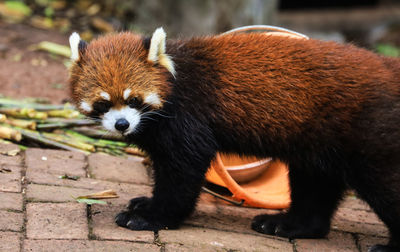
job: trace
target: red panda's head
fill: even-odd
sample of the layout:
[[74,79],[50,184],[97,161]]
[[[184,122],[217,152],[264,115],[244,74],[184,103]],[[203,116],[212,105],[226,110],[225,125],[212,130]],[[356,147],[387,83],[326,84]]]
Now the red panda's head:
[[88,44],[80,39],[78,34],[74,33],[70,36],[71,56],[73,63],[71,70],[70,83],[73,101],[81,112],[88,116],[100,119],[103,125],[107,130],[119,132],[125,135],[134,133],[142,117],[146,112],[162,108],[169,91],[167,80],[170,76],[175,74],[173,63],[169,56],[165,54],[165,42],[166,36],[163,28],[158,28],[150,40],[129,32],[105,36],[95,40]]

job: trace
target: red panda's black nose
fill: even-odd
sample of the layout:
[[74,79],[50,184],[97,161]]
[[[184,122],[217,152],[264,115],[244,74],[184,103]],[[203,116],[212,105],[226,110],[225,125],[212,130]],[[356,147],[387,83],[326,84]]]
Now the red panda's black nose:
[[123,132],[124,131],[129,127],[129,123],[126,119],[122,118],[120,119],[118,119],[115,124],[115,128],[119,131]]

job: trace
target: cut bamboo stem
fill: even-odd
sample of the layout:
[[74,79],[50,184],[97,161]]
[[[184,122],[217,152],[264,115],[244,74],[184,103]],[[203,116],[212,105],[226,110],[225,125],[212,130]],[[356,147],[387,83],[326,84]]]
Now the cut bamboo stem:
[[18,142],[22,139],[22,135],[21,134],[18,130],[11,128],[3,126],[0,126],[0,138],[2,139],[6,139],[13,140]]
[[37,126],[35,121],[24,120],[11,118],[9,118],[5,120],[5,123],[11,125],[11,126],[15,126],[32,130],[36,130],[36,126]]
[[7,118],[6,115],[2,114],[0,114],[0,123],[5,122]]

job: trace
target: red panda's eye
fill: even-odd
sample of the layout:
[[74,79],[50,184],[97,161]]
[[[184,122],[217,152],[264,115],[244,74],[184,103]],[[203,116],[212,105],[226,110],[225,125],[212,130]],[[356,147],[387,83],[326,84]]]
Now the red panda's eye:
[[101,114],[108,112],[111,107],[112,107],[112,103],[108,101],[98,101],[93,104],[93,109],[96,113]]
[[133,97],[135,98],[131,98],[128,102],[128,106],[131,108],[139,108],[141,105],[142,104],[139,98],[137,97]]

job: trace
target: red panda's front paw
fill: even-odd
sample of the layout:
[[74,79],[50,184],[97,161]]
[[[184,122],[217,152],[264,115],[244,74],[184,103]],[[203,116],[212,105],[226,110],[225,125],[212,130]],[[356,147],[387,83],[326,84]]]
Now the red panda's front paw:
[[166,228],[165,227],[165,226],[156,221],[148,220],[141,216],[131,211],[122,211],[115,217],[115,221],[117,225],[133,230],[146,230],[155,231]]
[[129,211],[135,212],[136,213],[140,213],[142,212],[147,213],[150,211],[151,199],[152,198],[144,197],[138,197],[130,200],[127,207]]

